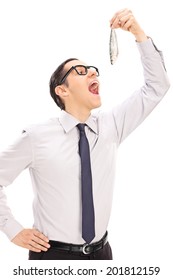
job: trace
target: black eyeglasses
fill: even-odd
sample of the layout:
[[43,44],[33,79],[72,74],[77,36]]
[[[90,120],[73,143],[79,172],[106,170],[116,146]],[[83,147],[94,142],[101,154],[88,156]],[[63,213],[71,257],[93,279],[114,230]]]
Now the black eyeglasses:
[[88,69],[90,69],[95,72],[96,72],[96,76],[99,76],[99,71],[97,67],[92,66],[78,65],[74,65],[76,66],[72,66],[63,77],[59,83],[60,86],[63,82],[64,84],[64,82],[67,77],[71,72],[73,70],[75,70],[76,71],[78,75],[86,75],[88,73]]

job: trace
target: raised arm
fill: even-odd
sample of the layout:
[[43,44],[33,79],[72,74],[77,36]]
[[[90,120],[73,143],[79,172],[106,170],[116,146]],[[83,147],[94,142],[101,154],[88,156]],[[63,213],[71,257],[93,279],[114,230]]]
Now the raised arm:
[[[143,70],[144,84],[132,94],[123,102],[118,106],[114,107],[112,111],[107,113],[108,118],[105,120],[109,122],[110,132],[112,135],[112,140],[119,144],[133,131],[135,130],[152,111],[161,100],[169,89],[170,85],[165,66],[163,57],[162,52],[157,49],[151,38],[147,36],[136,20],[134,16],[130,10],[126,9],[117,12],[112,18],[110,22],[111,28],[120,28],[133,34],[136,40],[136,44],[140,54]],[[110,113],[112,116],[112,121],[110,124]]]

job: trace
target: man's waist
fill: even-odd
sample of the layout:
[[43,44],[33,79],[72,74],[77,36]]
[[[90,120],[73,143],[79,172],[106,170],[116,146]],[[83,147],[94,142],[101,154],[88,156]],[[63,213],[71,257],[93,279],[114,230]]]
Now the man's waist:
[[107,242],[108,240],[108,233],[106,232],[104,236],[98,241],[90,244],[85,243],[83,244],[73,244],[51,240],[49,242],[51,246],[57,249],[70,252],[74,252],[78,253],[89,254],[97,251],[103,248]]

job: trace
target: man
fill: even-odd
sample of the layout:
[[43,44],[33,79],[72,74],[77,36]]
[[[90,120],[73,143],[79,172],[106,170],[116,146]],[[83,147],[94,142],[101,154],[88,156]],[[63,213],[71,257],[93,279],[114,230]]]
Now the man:
[[[108,112],[91,113],[92,110],[101,106],[101,99],[99,93],[99,70],[93,66],[88,66],[83,62],[77,59],[70,59],[61,64],[52,75],[50,82],[50,93],[55,102],[62,110],[59,117],[51,120],[46,123],[29,127],[24,130],[20,138],[5,152],[0,155],[0,228],[14,244],[29,249],[29,259],[59,259],[64,260],[69,259],[84,260],[88,259],[103,260],[108,260],[112,259],[111,247],[108,241],[107,228],[110,215],[115,170],[114,163],[118,146],[147,116],[161,100],[169,88],[169,84],[161,52],[157,50],[151,39],[147,37],[129,9],[123,9],[115,14],[110,22],[111,28],[120,28],[133,34],[141,56],[145,82],[143,86],[118,107],[114,108]],[[29,168],[32,180],[35,197],[33,206],[34,216],[34,224],[33,229],[25,229],[15,220],[6,204],[6,198],[2,187],[9,185],[24,168]],[[90,189],[92,194],[86,203],[91,199],[93,211],[87,210],[95,217],[91,219],[92,231],[89,241],[85,240],[83,233],[83,224],[85,220],[83,216],[83,201],[81,197],[82,182],[86,183],[91,174],[92,177]],[[84,181],[81,173],[82,167],[81,143],[79,139],[85,132],[89,143],[90,151],[91,173],[86,176]],[[82,133],[79,124],[86,124]],[[90,235],[90,224],[87,229]]]

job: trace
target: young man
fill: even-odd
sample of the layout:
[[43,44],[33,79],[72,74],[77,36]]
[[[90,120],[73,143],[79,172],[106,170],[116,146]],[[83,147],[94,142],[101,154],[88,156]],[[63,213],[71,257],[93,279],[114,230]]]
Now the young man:
[[[157,49],[150,38],[148,38],[134,17],[131,11],[125,9],[116,13],[110,21],[111,28],[120,28],[133,34],[141,56],[145,82],[143,86],[119,106],[114,108],[108,112],[91,113],[92,110],[101,106],[101,99],[99,93],[99,72],[96,67],[88,65],[77,59],[70,59],[61,64],[52,75],[50,82],[50,89],[51,95],[56,103],[62,110],[59,117],[51,120],[46,123],[26,128],[19,139],[5,152],[0,154],[0,228],[14,244],[21,246],[30,250],[29,259],[65,259],[74,259],[83,260],[87,259],[106,260],[112,259],[112,251],[107,239],[107,228],[110,214],[114,181],[116,151],[121,142],[142,122],[161,100],[169,88],[169,83],[165,69],[162,54]],[[33,208],[34,214],[34,224],[33,229],[25,229],[15,220],[6,204],[6,198],[2,187],[9,185],[24,168],[29,168],[32,180],[35,196]],[[88,208],[88,213],[92,212],[92,232],[89,241],[85,240],[82,227],[84,222],[81,193],[82,184],[86,182],[90,176],[92,176],[90,189],[92,194],[87,200],[92,202],[92,211]],[[85,162],[87,171],[89,170],[87,161],[91,162],[91,174],[86,175],[84,180],[81,174],[82,164],[81,147],[79,138],[86,133],[90,149],[90,158]],[[84,132],[79,131],[78,123],[85,124]],[[87,230],[89,234],[91,229],[89,224]],[[89,191],[84,195],[88,196]]]

